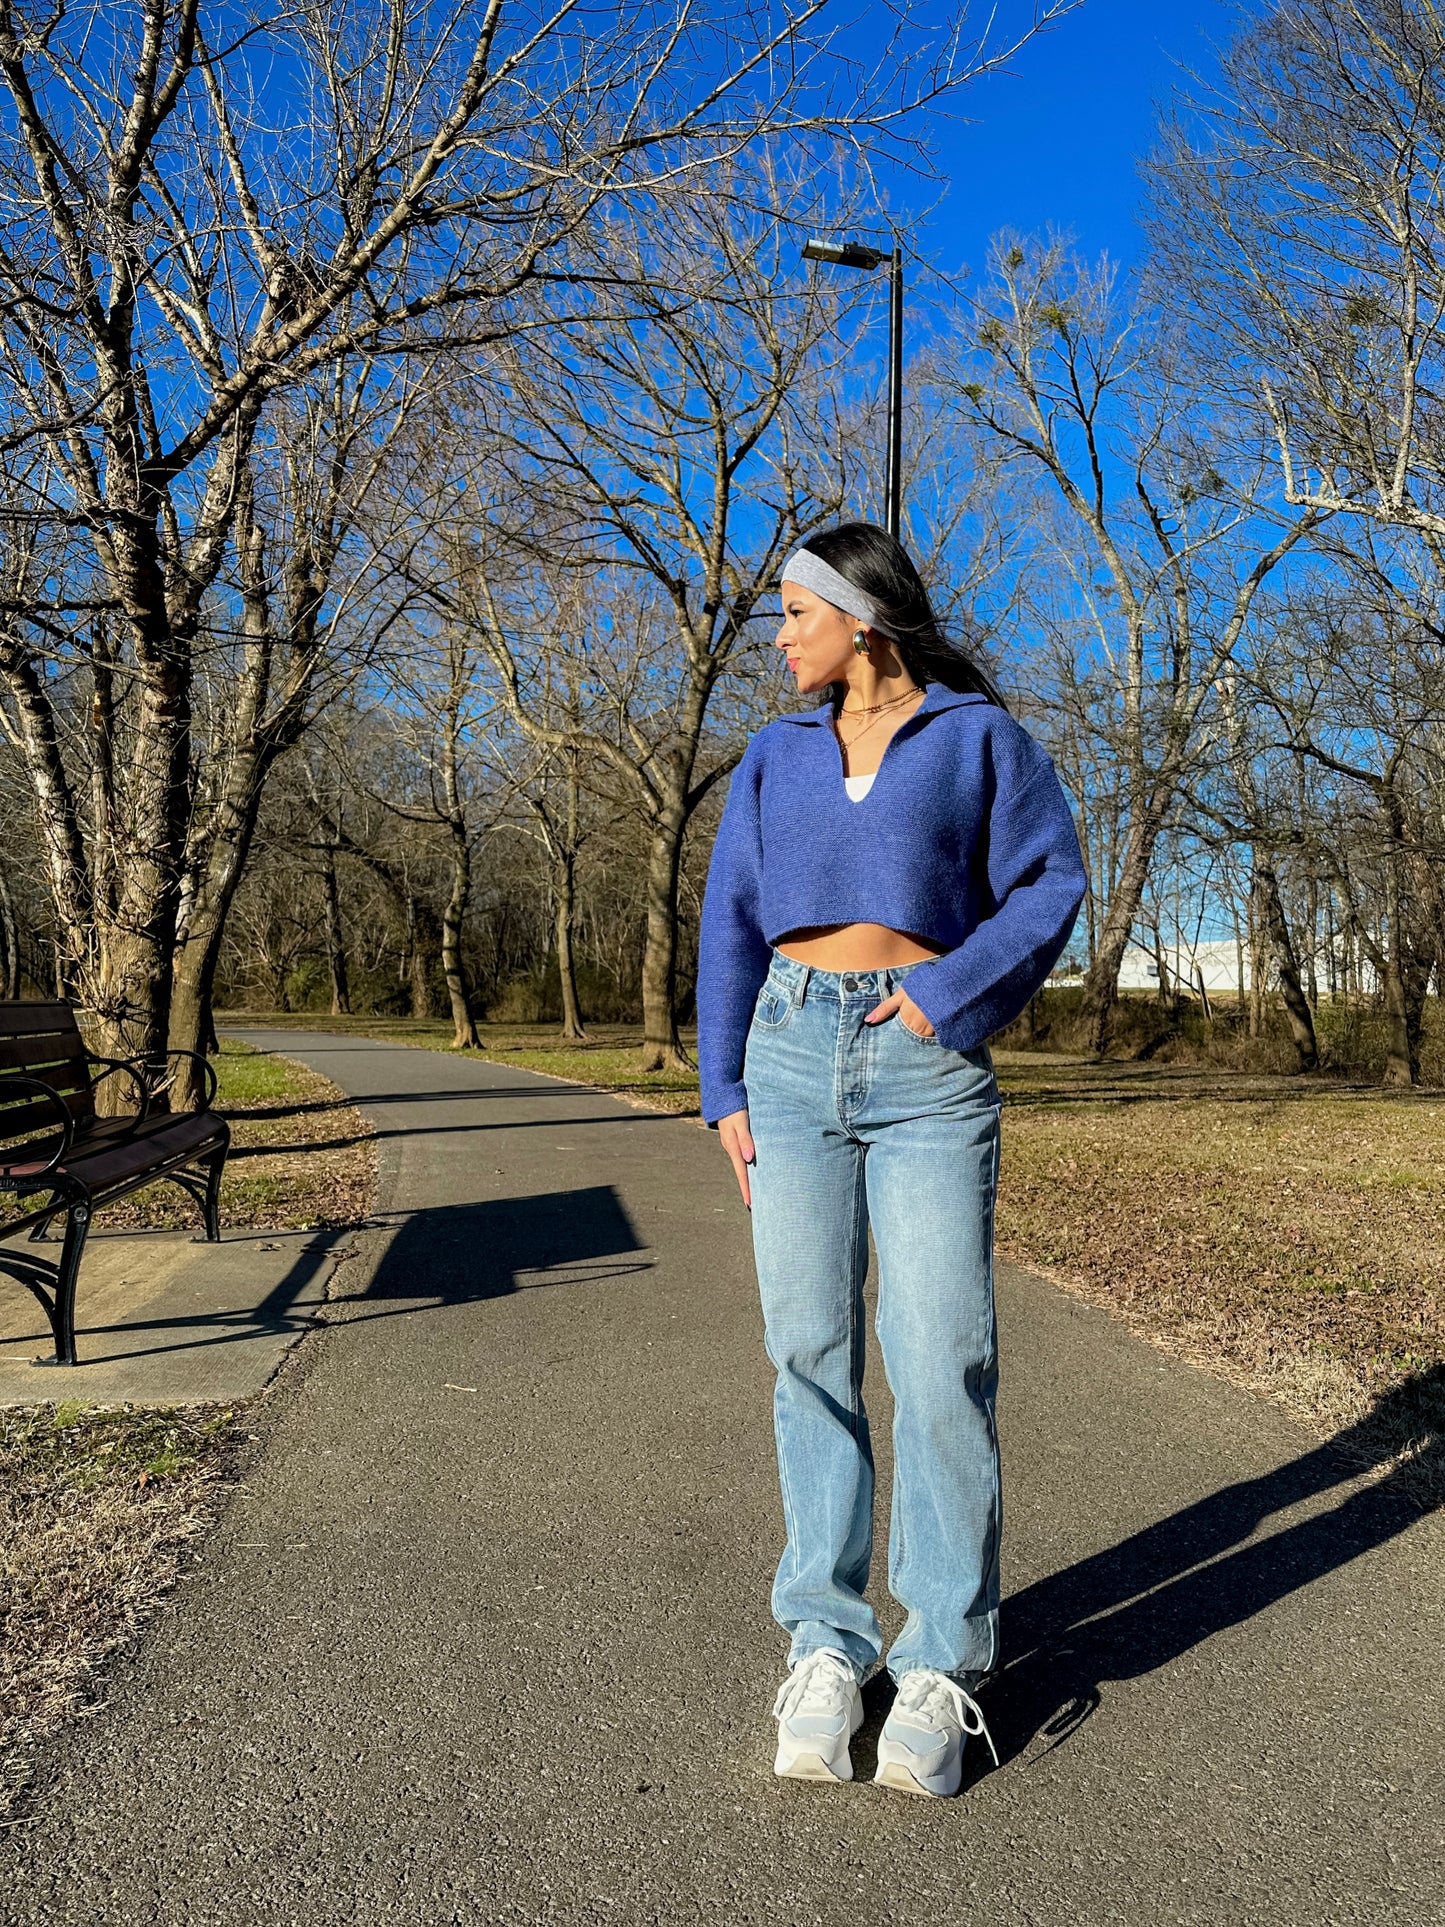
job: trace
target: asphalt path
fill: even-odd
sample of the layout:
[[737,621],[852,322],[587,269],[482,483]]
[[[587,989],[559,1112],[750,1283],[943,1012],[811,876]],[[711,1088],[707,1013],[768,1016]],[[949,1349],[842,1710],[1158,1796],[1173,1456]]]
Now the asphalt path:
[[[1004,1269],[1005,1670],[983,1693],[1004,1764],[975,1755],[959,1800],[925,1804],[868,1783],[886,1691],[874,1682],[852,1787],[775,1782],[770,1711],[783,1654],[766,1602],[782,1529],[771,1454],[770,1397],[742,1213],[716,1142],[695,1125],[509,1068],[352,1038],[286,1033],[251,1039],[305,1059],[359,1099],[381,1137],[383,1223],[341,1269],[330,1321],[298,1348],[272,1395],[266,1447],[197,1566],[115,1678],[108,1706],[55,1748],[34,1822],[3,1837],[0,1890],[8,1920],[190,1927],[412,1923],[994,1924],[1371,1923],[1445,1922],[1443,1525],[1258,1401],[1167,1359],[1039,1280]],[[887,1396],[873,1357],[875,1436],[886,1446]]]

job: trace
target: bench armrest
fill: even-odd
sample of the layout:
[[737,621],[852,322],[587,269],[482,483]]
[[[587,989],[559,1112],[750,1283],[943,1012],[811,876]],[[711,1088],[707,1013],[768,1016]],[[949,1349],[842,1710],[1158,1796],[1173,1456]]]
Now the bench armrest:
[[88,1062],[92,1068],[91,1087],[92,1093],[109,1077],[119,1070],[130,1077],[138,1100],[138,1120],[143,1120],[148,1113],[151,1099],[151,1089],[140,1060],[119,1060],[91,1055]]
[[[68,1106],[58,1092],[44,1080],[13,1072],[0,1072],[0,1104],[16,1092],[16,1087],[25,1087],[29,1092],[42,1094],[58,1112],[62,1136],[60,1144],[46,1163],[37,1170],[26,1174],[25,1183],[29,1185],[40,1182],[56,1171],[71,1150],[74,1136],[74,1121]],[[8,1160],[0,1149],[0,1164],[21,1159]],[[0,1174],[0,1184],[9,1184],[13,1181]],[[0,1123],[3,1123],[4,1112],[0,1110]]]
[[169,1093],[174,1086],[180,1067],[178,1060],[186,1060],[201,1067],[203,1094],[198,1110],[212,1109],[218,1088],[216,1070],[203,1054],[180,1048],[172,1048],[165,1051],[128,1060],[126,1067],[144,1079],[146,1098],[142,1116],[157,1098]]

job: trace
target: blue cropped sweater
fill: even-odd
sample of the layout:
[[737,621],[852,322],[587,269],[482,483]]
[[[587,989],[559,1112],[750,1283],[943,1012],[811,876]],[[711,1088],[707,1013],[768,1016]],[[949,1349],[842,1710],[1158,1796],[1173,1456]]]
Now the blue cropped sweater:
[[743,1057],[754,1009],[777,940],[800,929],[857,922],[879,923],[943,946],[944,954],[912,971],[907,990],[946,1047],[969,1051],[1013,1019],[1043,982],[1069,937],[1086,882],[1072,816],[1048,756],[1006,712],[977,695],[955,693],[936,683],[887,745],[874,784],[861,803],[848,799],[830,708],[778,718],[755,735],[735,772],[711,861],[701,927],[698,1003],[703,1116],[710,1123],[747,1105]]

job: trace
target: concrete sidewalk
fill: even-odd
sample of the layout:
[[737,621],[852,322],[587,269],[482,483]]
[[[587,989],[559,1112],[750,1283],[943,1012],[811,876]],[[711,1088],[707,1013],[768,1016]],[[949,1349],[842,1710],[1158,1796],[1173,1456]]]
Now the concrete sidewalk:
[[[91,1233],[82,1261],[76,1301],[78,1366],[33,1362],[53,1358],[53,1342],[45,1312],[23,1284],[0,1271],[0,1407],[74,1398],[93,1404],[179,1404],[239,1400],[264,1388],[288,1351],[313,1322],[336,1262],[351,1235],[345,1231],[225,1232],[219,1244],[209,1245],[194,1232],[98,1231]],[[59,1245],[28,1247],[53,1259]]]
[[[832,1789],[773,1780],[769,1712],[784,1656],[766,1601],[782,1532],[746,1222],[716,1143],[696,1126],[519,1071],[397,1046],[294,1032],[251,1040],[305,1059],[356,1096],[379,1130],[386,1230],[366,1233],[320,1328],[276,1383],[270,1446],[136,1659],[118,1668],[108,1707],[60,1743],[33,1822],[0,1842],[6,1921],[192,1927],[752,1923],[759,1927],[1106,1927],[1433,1927],[1442,1911],[1445,1529],[1266,1405],[1168,1359],[1034,1278],[1004,1270],[1005,1671],[983,1691],[1004,1766],[975,1751],[960,1800],[925,1804],[861,1783]],[[888,1400],[874,1352],[869,1390],[886,1502]],[[887,1692],[875,1681],[854,1759],[867,1776]]]

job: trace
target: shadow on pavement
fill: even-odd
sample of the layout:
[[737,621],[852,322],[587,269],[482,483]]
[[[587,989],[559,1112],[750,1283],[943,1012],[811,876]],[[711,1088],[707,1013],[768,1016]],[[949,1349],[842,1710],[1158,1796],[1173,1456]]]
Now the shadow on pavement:
[[[1099,1707],[1105,1682],[1141,1678],[1216,1634],[1394,1538],[1445,1500],[1445,1367],[1435,1366],[1386,1395],[1369,1417],[1270,1473],[1238,1482],[1130,1537],[1015,1594],[1002,1607],[1002,1647],[1012,1658],[988,1686],[986,1706],[1002,1761],[1018,1756],[1040,1732],[1059,1746]],[[1414,1441],[1411,1456],[1371,1484],[1353,1487],[1338,1503],[1259,1540],[1252,1536],[1269,1517],[1358,1479],[1364,1469],[1390,1465],[1406,1441]]]
[[650,1269],[650,1260],[619,1264],[614,1260],[646,1249],[613,1187],[599,1186],[420,1211],[403,1217],[359,1302],[420,1300],[430,1307],[473,1303],[541,1285],[602,1280]]

